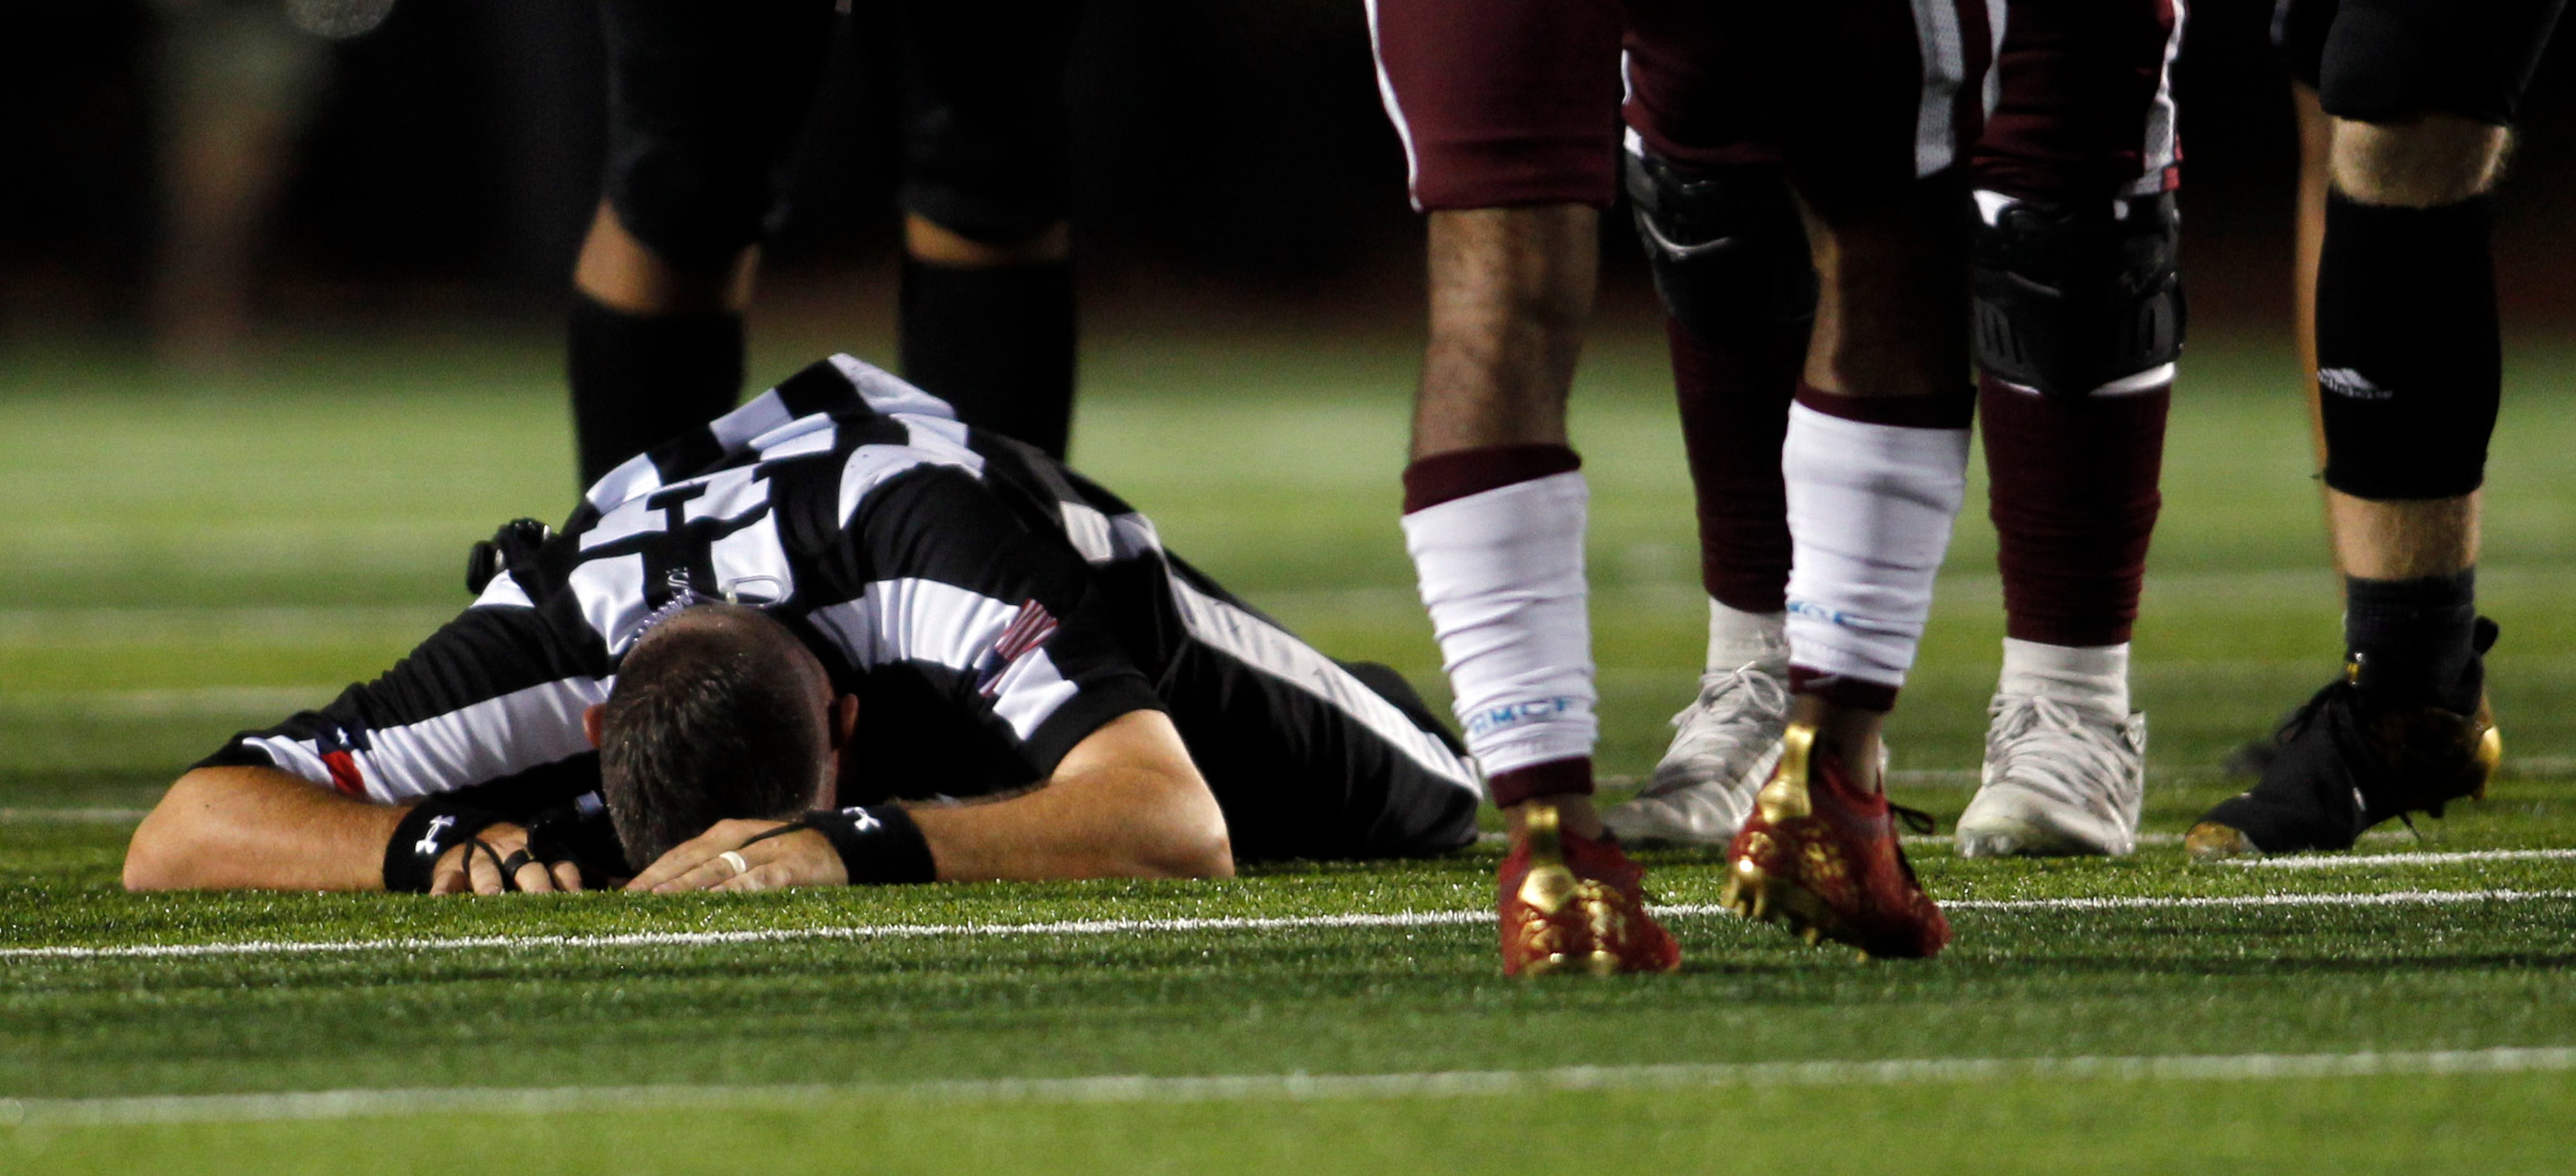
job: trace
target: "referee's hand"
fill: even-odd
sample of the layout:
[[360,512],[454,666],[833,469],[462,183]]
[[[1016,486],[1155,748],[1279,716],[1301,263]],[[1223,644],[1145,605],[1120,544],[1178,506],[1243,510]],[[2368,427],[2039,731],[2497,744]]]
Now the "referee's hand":
[[626,885],[629,890],[669,893],[703,890],[751,891],[800,886],[845,885],[848,880],[847,870],[826,836],[809,828],[753,842],[749,839],[783,827],[789,822],[761,820],[728,820],[717,823],[702,835],[672,848]]
[[568,860],[549,865],[524,858],[529,837],[525,827],[505,822],[486,826],[476,837],[447,851],[433,869],[431,894],[471,893],[489,895],[505,893],[513,887],[503,882],[503,866],[512,866],[511,881],[517,890],[529,892],[577,891],[582,889],[578,865]]

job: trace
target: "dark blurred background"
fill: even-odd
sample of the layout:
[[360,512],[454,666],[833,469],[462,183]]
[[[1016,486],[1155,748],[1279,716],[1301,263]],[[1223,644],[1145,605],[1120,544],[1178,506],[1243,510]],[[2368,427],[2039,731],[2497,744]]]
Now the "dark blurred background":
[[[280,5],[196,0],[8,0],[1,37],[0,343],[64,335],[160,340],[174,355],[225,347],[228,333],[325,330],[418,318],[503,321],[549,330],[597,190],[602,53],[593,0],[405,0],[373,31],[339,41],[225,24],[253,10],[275,23]],[[1418,296],[1419,223],[1403,201],[1401,152],[1379,108],[1360,0],[1091,0],[1077,85],[1080,260],[1095,312],[1181,296],[1258,315],[1271,306],[1376,319]],[[2186,256],[2201,330],[2268,329],[2284,323],[2294,140],[2285,85],[2265,43],[2268,0],[2214,0],[2193,7],[2178,83],[2185,150]],[[895,244],[884,92],[864,0],[844,26],[834,76],[809,126],[767,297],[810,299],[884,280]],[[2541,68],[2504,202],[2501,258],[2512,325],[2546,330],[2576,307],[2559,275],[2576,261],[2576,210],[2563,196],[2576,161],[2576,85],[2561,51]],[[163,210],[177,190],[268,208],[241,256],[188,262],[192,209]],[[1645,279],[1619,216],[1608,258],[1610,306],[1639,306]]]

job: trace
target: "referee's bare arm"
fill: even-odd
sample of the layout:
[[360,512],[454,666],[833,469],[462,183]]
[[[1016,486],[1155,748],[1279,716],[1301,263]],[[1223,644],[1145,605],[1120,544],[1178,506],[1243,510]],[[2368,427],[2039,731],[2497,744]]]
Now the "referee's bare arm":
[[941,880],[1028,880],[1113,877],[1231,877],[1235,871],[1224,816],[1167,714],[1140,710],[1120,716],[1085,738],[1066,754],[1045,787],[991,803],[909,809],[930,847]]
[[[182,776],[136,830],[123,865],[123,882],[128,890],[241,889],[361,891],[383,889],[386,845],[409,809],[349,799],[275,768],[249,766],[198,767]],[[498,871],[488,861],[473,869],[461,845],[443,856],[432,873],[433,893],[502,892]],[[525,845],[525,830],[504,822],[486,827],[478,835],[500,858]],[[541,863],[521,868],[518,886],[532,890],[578,888],[575,877],[546,877]]]
[[[1224,817],[1167,715],[1157,711],[1133,711],[1113,720],[1076,744],[1044,786],[1000,800],[952,806],[906,807],[934,862],[937,880],[1037,880],[1124,877],[1229,878],[1235,871]],[[840,856],[823,834],[812,830],[769,836],[781,821],[727,821],[672,849],[628,884],[629,889],[650,891],[741,890],[844,884],[850,880]]]

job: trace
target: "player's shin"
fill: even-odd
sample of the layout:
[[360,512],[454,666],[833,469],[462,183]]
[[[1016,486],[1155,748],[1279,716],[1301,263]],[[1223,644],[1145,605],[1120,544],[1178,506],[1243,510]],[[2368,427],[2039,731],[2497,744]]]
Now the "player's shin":
[[1454,709],[1496,804],[1507,809],[1534,797],[1591,794],[1590,757],[1597,734],[1583,550],[1588,494],[1574,451],[1559,445],[1507,445],[1441,453],[1415,462],[1406,472],[1405,535],[1454,693]]
[[[1792,690],[1833,708],[1883,712],[1891,708],[1912,662],[1930,609],[1933,586],[1963,496],[1972,399],[1963,394],[1893,398],[1847,396],[1802,386],[1791,415],[1783,458],[1788,515],[1795,546],[1787,602]],[[1866,778],[1875,778],[1875,744],[1835,747]]]
[[906,256],[901,276],[899,342],[902,371],[908,380],[950,402],[967,423],[1026,442],[1061,460],[1067,449],[1075,387],[1076,319],[1071,264],[1062,258],[987,265],[940,264]]
[[613,308],[578,292],[569,322],[568,364],[582,484],[587,487],[636,454],[731,410],[739,397],[746,364],[744,326],[740,313],[723,312],[641,315]]
[[1591,752],[1597,736],[1583,553],[1588,494],[1573,450],[1560,445],[1506,445],[1440,453],[1417,461],[1406,472],[1404,531],[1456,699],[1455,708],[1493,799],[1512,819],[1515,845],[1497,877],[1502,953],[1506,973],[1666,971],[1678,963],[1678,948],[1646,912],[1640,872],[1602,832],[1591,808]]
[[1896,838],[1897,816],[1879,780],[1878,731],[1911,666],[1928,614],[1934,580],[1965,490],[1967,428],[1974,401],[1965,395],[1861,399],[1802,387],[1792,413],[1783,463],[1795,553],[1788,597],[1792,708],[1779,762],[1731,847],[1725,905],[1750,918],[1784,922],[1811,942],[1830,938],[1874,955],[1927,956],[1938,952],[1949,938],[1947,922],[1917,882]]
[[2007,617],[2003,670],[1992,702],[1980,790],[1959,822],[1959,852],[1971,856],[2010,854],[2125,854],[2133,849],[2143,785],[2146,724],[2129,706],[2128,651],[2150,538],[2160,507],[2158,480],[2170,384],[2162,367],[2076,395],[2051,394],[1988,376],[1983,383],[1981,410]]

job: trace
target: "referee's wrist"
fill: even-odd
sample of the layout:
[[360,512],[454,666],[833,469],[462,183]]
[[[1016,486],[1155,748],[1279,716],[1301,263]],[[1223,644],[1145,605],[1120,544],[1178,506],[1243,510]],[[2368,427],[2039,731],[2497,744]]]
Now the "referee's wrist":
[[840,857],[850,885],[878,885],[924,883],[936,880],[936,866],[926,839],[907,812],[895,804],[809,811],[797,823],[823,834]]
[[409,809],[396,827],[385,848],[382,871],[385,888],[391,892],[428,893],[433,883],[436,864],[444,855],[502,819],[499,813],[435,796]]

